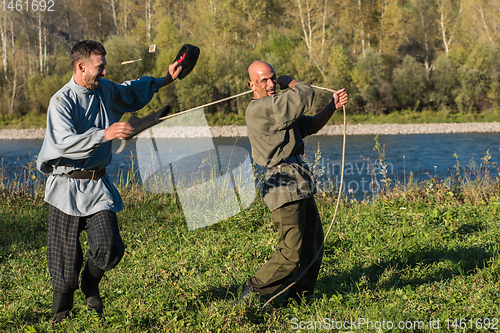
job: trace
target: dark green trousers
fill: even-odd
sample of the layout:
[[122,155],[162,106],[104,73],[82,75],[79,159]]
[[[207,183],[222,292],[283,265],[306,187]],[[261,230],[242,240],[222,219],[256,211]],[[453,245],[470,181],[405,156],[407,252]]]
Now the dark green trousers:
[[279,287],[293,282],[302,271],[314,258],[319,250],[320,254],[313,264],[293,287],[294,290],[308,294],[313,293],[322,260],[323,252],[322,246],[324,235],[318,211],[315,203],[314,196],[284,205],[272,212],[273,222],[279,234],[278,247],[269,260],[247,281],[247,285],[252,287],[261,295],[271,294]]

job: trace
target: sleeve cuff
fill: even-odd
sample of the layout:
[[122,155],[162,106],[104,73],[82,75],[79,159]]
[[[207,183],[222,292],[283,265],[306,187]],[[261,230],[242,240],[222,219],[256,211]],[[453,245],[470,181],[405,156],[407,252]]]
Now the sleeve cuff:
[[98,130],[96,133],[96,135],[101,145],[102,144],[106,142],[108,141],[106,140],[105,139],[105,129],[101,129],[103,130]]
[[163,87],[167,84],[165,84],[165,80],[164,77],[159,77],[161,78],[156,78],[153,80],[158,87],[159,88]]

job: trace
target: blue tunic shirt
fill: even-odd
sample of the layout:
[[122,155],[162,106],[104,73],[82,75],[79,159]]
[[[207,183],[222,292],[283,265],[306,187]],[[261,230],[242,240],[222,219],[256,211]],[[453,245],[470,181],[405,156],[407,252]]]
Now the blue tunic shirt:
[[73,78],[51,98],[47,113],[47,128],[44,141],[37,160],[37,168],[43,173],[49,175],[46,184],[45,201],[69,215],[80,216],[88,216],[102,210],[120,211],[123,207],[121,196],[107,175],[96,181],[94,180],[66,178],[58,175],[76,170],[97,170],[109,166],[112,156],[112,142],[104,140],[104,131],[112,124],[119,121],[124,113],[136,111],[145,106],[152,98],[159,88],[165,85],[164,78],[141,77],[140,79],[117,84],[101,78],[98,90],[91,90],[77,84]]

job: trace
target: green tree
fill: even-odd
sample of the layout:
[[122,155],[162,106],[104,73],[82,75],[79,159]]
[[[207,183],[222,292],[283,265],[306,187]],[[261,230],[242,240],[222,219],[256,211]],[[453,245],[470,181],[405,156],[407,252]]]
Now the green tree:
[[426,98],[425,94],[427,85],[427,72],[423,65],[416,61],[416,59],[408,55],[403,60],[403,62],[401,66],[395,69],[393,77],[393,84],[396,98],[400,103],[400,107],[411,108],[418,108],[423,106],[423,102],[425,102]]
[[489,79],[486,73],[476,68],[471,67],[468,65],[462,65],[458,71],[458,76],[460,84],[460,90],[455,100],[459,111],[470,112],[481,110],[479,109],[487,103],[487,91],[489,87]]
[[382,66],[382,58],[379,52],[375,52],[372,48],[368,48],[363,55],[358,56],[351,75],[354,86],[356,88],[357,94],[353,96],[359,106],[363,106],[364,111],[370,111],[376,113],[380,113],[382,110],[381,98],[379,89],[382,85],[384,72]]
[[[150,74],[147,70],[149,63],[154,62],[155,53],[148,53],[148,44],[132,35],[126,36],[121,36],[115,35],[115,36],[108,38],[104,44],[106,51],[106,57],[107,63],[106,68],[107,74],[106,78],[115,82],[120,83],[129,80],[136,79],[144,75]],[[122,61],[137,60],[142,59],[144,60],[133,63],[121,65]]]
[[431,87],[429,95],[430,102],[435,103],[437,107],[442,107],[451,108],[455,107],[455,99],[459,89],[459,82],[457,73],[458,67],[451,58],[444,54],[435,59],[434,66],[435,70],[432,72],[431,79]]

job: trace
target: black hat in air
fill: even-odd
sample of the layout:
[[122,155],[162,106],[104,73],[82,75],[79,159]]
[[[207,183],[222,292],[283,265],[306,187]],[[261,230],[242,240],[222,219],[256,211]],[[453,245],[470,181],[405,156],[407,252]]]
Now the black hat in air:
[[178,77],[180,79],[182,79],[190,73],[196,64],[201,50],[197,47],[189,44],[184,44],[181,48],[179,52],[174,61],[178,61],[179,65],[183,67]]

